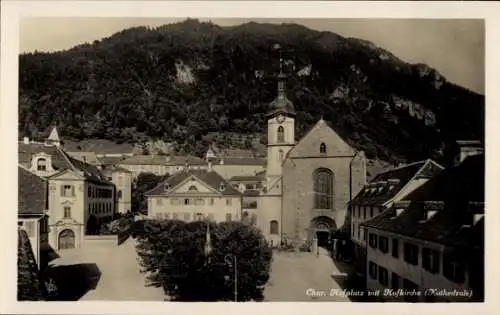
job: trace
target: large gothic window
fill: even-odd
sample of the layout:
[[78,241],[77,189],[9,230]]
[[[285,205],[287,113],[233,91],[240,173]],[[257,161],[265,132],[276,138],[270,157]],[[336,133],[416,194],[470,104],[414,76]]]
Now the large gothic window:
[[313,175],[314,177],[314,200],[316,209],[333,209],[334,199],[333,201],[334,189],[334,175],[331,170],[327,169],[320,168],[315,171]]
[[282,143],[286,141],[285,140],[284,130],[283,126],[279,126],[277,130],[277,141],[278,143]]

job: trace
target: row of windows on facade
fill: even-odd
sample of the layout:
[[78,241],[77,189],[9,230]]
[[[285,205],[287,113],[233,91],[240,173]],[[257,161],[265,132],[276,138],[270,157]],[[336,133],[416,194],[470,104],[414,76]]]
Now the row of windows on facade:
[[112,189],[105,188],[89,187],[88,188],[88,197],[97,198],[110,198],[113,196]]
[[[369,260],[368,269],[368,273],[370,278],[374,280],[378,280],[379,284],[386,288],[389,288],[389,273],[387,269],[382,266],[379,266],[373,262]],[[409,291],[414,290],[418,290],[418,285],[413,282],[398,275],[397,273],[391,272],[391,283],[390,288],[395,290],[399,289],[403,289]],[[410,301],[416,298],[406,294],[405,299]]]
[[[357,206],[353,207],[353,217],[361,218],[366,220],[367,219],[371,218],[380,213],[383,212],[383,208],[379,207],[369,206]],[[369,217],[368,215],[369,212]]]
[[104,203],[106,204],[100,203],[96,203],[98,204],[89,204],[88,206],[88,210],[90,214],[109,214],[113,212],[112,205],[109,203]]
[[[246,190],[254,190],[258,188],[258,185],[256,184],[245,184],[244,187]],[[240,185],[238,184],[233,184],[232,187],[239,190],[240,189]]]
[[[444,254],[442,264],[440,264],[441,253],[439,251],[425,247],[423,247],[421,253],[422,261],[421,259],[422,268],[432,274],[440,274],[442,268],[443,275],[448,279],[457,283],[462,283],[465,279],[465,267],[463,263],[457,260],[451,255]],[[416,245],[408,242],[404,242],[403,247],[404,261],[410,265],[419,266],[420,248]],[[385,254],[389,252],[389,238],[384,236],[379,236],[373,233],[369,233],[369,246],[374,249],[376,249]],[[392,238],[391,251],[392,257],[399,259],[399,239]]]
[[[177,198],[174,198],[170,199],[170,204],[173,205],[184,205],[188,206],[190,205],[203,206],[206,204],[206,200],[203,198],[187,198],[181,199]],[[159,206],[163,205],[163,198],[156,198],[156,204]],[[225,202],[227,206],[231,206],[232,204],[232,199],[228,197],[225,201]],[[215,198],[208,198],[208,201],[207,199],[209,205],[213,206],[215,201]]]
[[[207,220],[212,221],[214,220],[214,214],[212,213],[205,214],[201,213],[181,212],[158,212],[160,213],[156,213],[156,219],[163,220],[163,219],[170,220],[168,219],[177,220],[183,219],[181,220],[188,222],[192,220],[195,221]],[[226,221],[232,221],[232,213],[226,213]]]

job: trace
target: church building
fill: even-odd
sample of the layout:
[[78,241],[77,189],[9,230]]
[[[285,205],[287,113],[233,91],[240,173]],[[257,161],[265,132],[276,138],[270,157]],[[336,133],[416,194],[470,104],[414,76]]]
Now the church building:
[[252,193],[253,200],[257,199],[257,209],[251,212],[256,216],[255,222],[272,244],[278,245],[284,242],[298,246],[305,243],[309,243],[316,238],[320,245],[328,240],[329,233],[343,227],[348,213],[347,209],[349,200],[361,190],[366,181],[366,165],[364,153],[351,147],[321,118],[299,142],[295,142],[295,112],[293,104],[286,96],[286,76],[280,72],[278,86],[278,95],[270,104],[268,114],[267,164],[261,190],[258,198]]

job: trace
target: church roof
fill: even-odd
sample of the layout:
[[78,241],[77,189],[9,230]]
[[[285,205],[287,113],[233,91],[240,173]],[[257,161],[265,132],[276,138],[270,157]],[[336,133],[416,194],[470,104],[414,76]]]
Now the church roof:
[[269,105],[269,110],[267,114],[268,116],[272,116],[281,113],[291,115],[295,115],[294,104],[287,98],[286,93],[286,86],[285,82],[286,76],[281,73],[278,77],[278,92],[277,96]]

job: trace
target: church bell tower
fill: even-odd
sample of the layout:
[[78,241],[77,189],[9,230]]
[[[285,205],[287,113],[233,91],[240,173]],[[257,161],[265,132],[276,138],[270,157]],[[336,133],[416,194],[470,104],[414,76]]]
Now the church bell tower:
[[282,164],[288,152],[292,149],[295,144],[295,113],[293,104],[286,96],[286,76],[283,71],[283,61],[282,52],[280,48],[280,71],[278,75],[278,89],[276,98],[269,104],[269,110],[267,114],[268,124],[267,159],[267,176],[282,176]]

